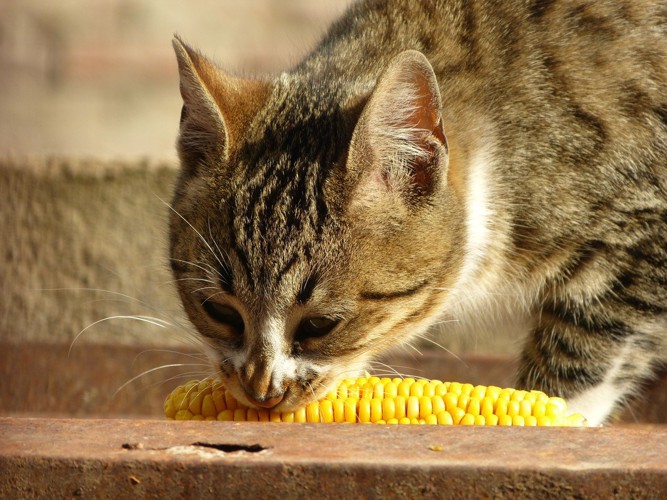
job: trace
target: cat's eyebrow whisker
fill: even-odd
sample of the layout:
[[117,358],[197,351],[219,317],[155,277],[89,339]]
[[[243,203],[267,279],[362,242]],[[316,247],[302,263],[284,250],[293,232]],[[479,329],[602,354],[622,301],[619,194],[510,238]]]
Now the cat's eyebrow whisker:
[[86,331],[96,325],[114,319],[123,319],[139,321],[154,325],[165,329],[168,326],[173,326],[172,324],[162,319],[148,316],[132,315],[115,315],[113,316],[109,316],[96,321],[87,326],[79,332],[71,342],[68,352],[68,357],[70,356],[72,348],[80,336]]

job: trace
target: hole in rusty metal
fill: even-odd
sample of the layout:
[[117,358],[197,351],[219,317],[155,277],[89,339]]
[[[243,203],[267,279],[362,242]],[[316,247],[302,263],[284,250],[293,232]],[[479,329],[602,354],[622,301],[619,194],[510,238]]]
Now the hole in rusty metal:
[[267,449],[258,444],[248,445],[226,444],[216,444],[201,442],[195,442],[192,446],[199,446],[203,447],[212,448],[228,453],[243,451],[254,453],[260,452]]

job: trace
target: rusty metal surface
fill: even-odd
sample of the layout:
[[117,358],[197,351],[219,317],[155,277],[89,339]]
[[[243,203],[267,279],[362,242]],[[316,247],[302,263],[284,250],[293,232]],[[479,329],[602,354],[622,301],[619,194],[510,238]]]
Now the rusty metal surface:
[[[63,416],[90,417],[162,416],[162,402],[171,389],[192,376],[173,379],[180,373],[192,371],[191,366],[154,371],[130,384],[114,396],[114,392],[123,384],[142,372],[163,365],[199,362],[190,357],[192,350],[179,353],[158,350],[154,347],[87,344],[76,344],[68,357],[68,345],[37,343],[0,343],[0,378],[8,383],[0,384],[0,415]],[[386,357],[383,361],[407,374],[479,384],[511,386],[515,367],[511,357],[488,355],[462,355],[459,360],[444,352],[424,351],[422,356],[396,355]],[[644,392],[644,399],[632,405],[621,419],[626,422],[667,423],[667,370]]]
[[303,497],[324,498],[509,497],[664,498],[667,494],[667,428],[659,426],[638,426],[589,429],[346,425],[152,421],[148,420],[91,420],[0,418],[0,497],[55,497],[116,498],[128,496],[170,498],[196,497],[287,498]]

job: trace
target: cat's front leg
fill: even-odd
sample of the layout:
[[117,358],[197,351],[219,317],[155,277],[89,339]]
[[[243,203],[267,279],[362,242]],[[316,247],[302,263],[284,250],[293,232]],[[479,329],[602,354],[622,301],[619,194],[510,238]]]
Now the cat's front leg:
[[524,349],[519,372],[518,386],[528,389],[539,389],[551,395],[559,395],[567,399],[569,408],[584,415],[592,427],[604,423],[642,381],[651,375],[653,351],[650,337],[640,329],[619,318],[614,318],[614,309],[580,306],[555,302],[544,306]]

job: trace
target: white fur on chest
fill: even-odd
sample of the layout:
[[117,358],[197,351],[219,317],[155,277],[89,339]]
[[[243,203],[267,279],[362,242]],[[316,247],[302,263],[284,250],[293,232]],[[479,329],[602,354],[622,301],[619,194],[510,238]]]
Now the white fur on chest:
[[466,189],[466,224],[465,259],[457,280],[451,291],[443,312],[444,330],[448,333],[479,336],[503,334],[505,338],[522,339],[531,326],[529,310],[532,301],[530,292],[512,276],[507,251],[510,236],[509,223],[505,222],[506,215],[502,209],[503,194],[494,176],[492,145],[487,145],[476,152],[471,158]]

